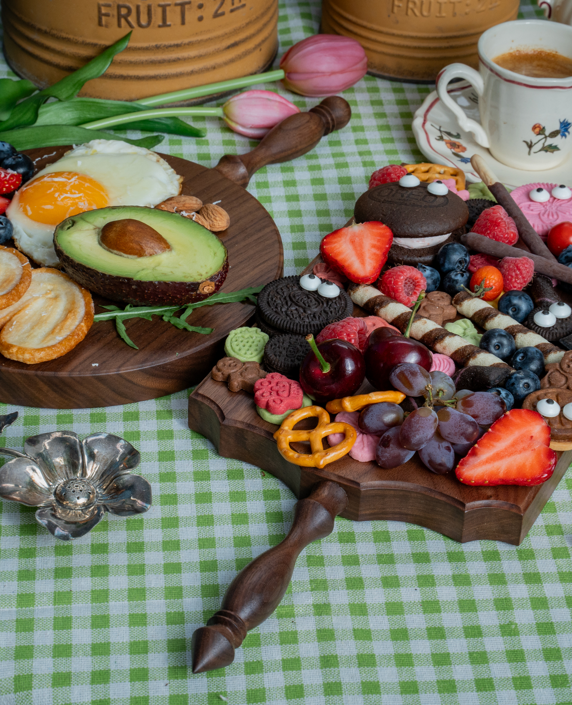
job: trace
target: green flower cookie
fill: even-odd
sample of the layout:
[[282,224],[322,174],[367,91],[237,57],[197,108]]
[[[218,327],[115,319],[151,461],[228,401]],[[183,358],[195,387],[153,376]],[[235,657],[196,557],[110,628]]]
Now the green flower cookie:
[[[282,414],[276,415],[272,414],[265,409],[256,406],[256,409],[261,418],[269,423],[277,425],[281,425],[284,419],[288,417],[295,409],[289,410]],[[312,400],[305,394],[303,396],[303,402],[301,408],[307,407],[313,404]]]
[[468,342],[478,347],[482,338],[482,334],[479,334],[472,322],[469,319],[463,318],[456,321],[445,323],[445,329],[463,338]]
[[[496,199],[490,191],[488,187],[482,182],[468,184],[466,187],[469,192],[471,199],[484,199],[496,202]],[[508,192],[513,190],[511,187],[505,186]]]
[[234,357],[243,362],[252,361],[260,363],[262,362],[265,347],[269,339],[269,336],[256,327],[240,327],[230,332],[226,340],[224,348],[226,355],[230,357]]

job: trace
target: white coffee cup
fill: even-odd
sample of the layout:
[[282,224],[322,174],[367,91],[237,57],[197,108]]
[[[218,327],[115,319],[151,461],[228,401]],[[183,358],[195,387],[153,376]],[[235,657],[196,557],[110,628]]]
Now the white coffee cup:
[[[511,167],[523,170],[547,170],[558,166],[572,155],[572,76],[565,78],[541,78],[525,76],[506,69],[494,63],[493,58],[509,51],[519,49],[540,49],[554,51],[572,59],[572,26],[540,20],[516,20],[494,26],[482,34],[478,42],[479,72],[461,63],[450,64],[437,76],[437,92],[442,102],[454,115],[461,129],[472,133],[477,143],[488,149],[497,160]],[[452,79],[465,79],[472,85],[478,96],[480,123],[469,118],[446,89]]]
[[544,12],[547,18],[553,21],[562,23],[572,25],[572,0],[538,0],[538,5]]

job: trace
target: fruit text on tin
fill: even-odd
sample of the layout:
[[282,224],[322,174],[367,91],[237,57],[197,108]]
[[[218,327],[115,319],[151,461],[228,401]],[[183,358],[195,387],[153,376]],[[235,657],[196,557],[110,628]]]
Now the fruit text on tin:
[[454,17],[472,14],[477,14],[488,10],[492,10],[500,4],[500,0],[393,0],[391,8],[391,14],[396,15],[405,15],[411,17],[429,17],[433,16],[437,18]]
[[[246,7],[246,3],[239,0],[215,0],[211,3],[203,2],[193,4],[192,0],[177,0],[173,2],[146,3],[99,2],[97,8],[97,22],[99,27],[115,27],[128,29],[157,27],[162,28],[174,26],[184,26],[194,21],[202,22],[206,16],[215,19],[223,17]],[[195,7],[197,12],[192,12]]]

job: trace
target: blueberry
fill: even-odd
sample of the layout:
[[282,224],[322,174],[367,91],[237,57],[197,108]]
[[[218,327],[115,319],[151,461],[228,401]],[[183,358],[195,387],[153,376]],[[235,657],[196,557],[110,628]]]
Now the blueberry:
[[570,245],[562,251],[558,257],[558,263],[568,266],[572,263],[572,245]]
[[441,281],[441,277],[439,272],[435,269],[429,266],[422,264],[418,264],[417,269],[422,273],[426,280],[427,285],[426,288],[426,293],[429,293],[438,289]]
[[28,181],[33,176],[35,169],[33,162],[28,156],[22,153],[17,153],[4,159],[2,164],[3,168],[9,169],[22,175],[22,184]]
[[498,311],[511,317],[519,323],[523,322],[534,308],[534,302],[528,294],[518,290],[512,290],[505,293],[500,299],[498,305]]
[[498,396],[505,402],[506,411],[510,411],[513,407],[515,402],[513,395],[507,389],[499,387],[494,387],[487,390],[490,393],[496,394]]
[[540,378],[544,376],[545,372],[544,361],[544,357],[540,351],[534,347],[523,347],[516,351],[511,360],[511,366],[516,370],[527,370],[534,373]]
[[464,290],[463,287],[468,287],[471,277],[471,273],[467,271],[449,271],[444,277],[441,284],[441,290],[453,297],[459,292]]
[[492,329],[485,332],[481,339],[480,347],[490,353],[503,360],[510,358],[514,353],[516,349],[514,338],[503,329]]
[[12,236],[13,230],[11,223],[6,216],[0,215],[0,245],[4,245]]
[[469,264],[470,257],[467,249],[463,244],[452,242],[442,246],[436,255],[437,267],[442,274],[454,271],[462,271],[466,270]]
[[529,394],[540,389],[540,380],[536,374],[527,370],[520,370],[513,373],[508,379],[505,384],[506,389],[513,395],[516,404],[520,404],[524,399]]
[[3,161],[8,158],[16,154],[15,148],[10,144],[4,141],[0,141],[0,166],[3,166]]

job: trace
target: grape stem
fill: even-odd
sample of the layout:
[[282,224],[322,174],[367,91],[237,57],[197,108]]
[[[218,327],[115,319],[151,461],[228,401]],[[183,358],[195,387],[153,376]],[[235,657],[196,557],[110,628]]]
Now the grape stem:
[[414,304],[410,318],[405,332],[403,337],[409,338],[410,336],[411,329],[416,313],[420,306],[422,301],[425,297],[425,291],[421,291],[417,299]]
[[306,338],[319,362],[321,369],[324,374],[328,374],[331,370],[331,366],[324,358],[320,352],[316,343],[313,335],[309,334]]
[[457,400],[453,398],[449,400],[443,400],[439,398],[444,394],[443,389],[439,389],[436,395],[436,398],[433,397],[433,388],[432,384],[428,384],[425,388],[426,392],[426,401],[424,405],[432,409],[435,403],[438,402],[439,405],[452,407],[456,406]]

